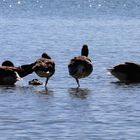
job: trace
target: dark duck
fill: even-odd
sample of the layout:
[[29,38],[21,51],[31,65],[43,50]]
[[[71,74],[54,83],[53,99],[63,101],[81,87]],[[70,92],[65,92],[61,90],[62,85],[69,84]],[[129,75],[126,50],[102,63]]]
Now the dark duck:
[[47,84],[49,79],[55,72],[55,64],[53,60],[51,58],[47,53],[43,53],[41,57],[42,58],[37,59],[35,63],[36,63],[34,67],[33,68],[35,72],[39,77],[43,77],[46,78],[45,88],[47,89]]
[[0,66],[0,85],[14,85],[17,81],[23,79],[21,78],[27,76],[27,75],[32,73],[33,71],[32,67],[34,66],[34,63],[25,65],[21,65],[20,67],[15,67],[13,63],[14,62],[12,62],[8,60],[4,61],[2,64],[2,66]]
[[113,68],[109,69],[110,73],[118,79],[119,79],[120,82],[129,83],[135,83],[140,82],[140,65],[132,62],[126,62],[123,64],[119,64],[114,66]]
[[88,76],[92,73],[93,69],[93,66],[91,61],[88,57],[89,52],[88,47],[87,45],[83,45],[82,49],[81,50],[81,56],[73,57],[75,58],[71,59],[69,64],[68,65],[69,74],[74,78],[75,78],[75,79],[77,83],[78,87],[80,87],[79,79],[84,78]]

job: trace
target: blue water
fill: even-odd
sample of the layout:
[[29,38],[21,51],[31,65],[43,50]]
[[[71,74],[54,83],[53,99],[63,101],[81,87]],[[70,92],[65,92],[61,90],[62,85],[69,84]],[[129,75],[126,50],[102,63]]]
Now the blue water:
[[[16,66],[17,66],[35,61],[43,52],[47,52],[54,60],[56,64],[56,71],[54,75],[48,82],[48,90],[46,93],[44,86],[32,86],[28,85],[28,81],[37,78],[45,83],[45,79],[39,77],[34,73],[17,82],[15,87],[0,86],[0,139],[5,140],[30,140],[34,139],[47,140],[51,139],[84,140],[127,140],[140,140],[140,107],[139,103],[140,99],[140,84],[125,85],[117,83],[117,79],[112,76],[107,72],[107,68],[109,68],[115,64],[122,63],[125,61],[131,61],[139,63],[140,41],[140,0],[123,1],[101,0],[72,0],[66,1],[48,0],[44,1],[38,0],[20,0],[0,0],[0,63],[7,59],[12,60]],[[90,53],[89,56],[92,59],[94,68],[93,72],[89,77],[80,80],[81,88],[77,90],[76,80],[69,76],[67,68],[70,59],[75,56],[80,55],[81,47],[84,44],[88,44]]]

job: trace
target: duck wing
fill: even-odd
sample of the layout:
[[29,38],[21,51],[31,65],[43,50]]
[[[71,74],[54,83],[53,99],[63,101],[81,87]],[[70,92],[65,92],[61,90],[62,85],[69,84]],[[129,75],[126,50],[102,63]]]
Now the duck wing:
[[47,75],[52,76],[54,74],[55,70],[55,64],[53,60],[51,59],[41,58],[37,60],[35,65],[33,67],[34,71],[40,76],[42,77],[46,77]]
[[71,76],[75,76],[79,73],[83,73],[81,75],[85,76],[83,77],[87,76],[92,72],[93,68],[91,61],[88,57],[84,56],[77,56],[79,57],[75,57],[72,59],[71,60],[68,66],[69,72],[69,73]]

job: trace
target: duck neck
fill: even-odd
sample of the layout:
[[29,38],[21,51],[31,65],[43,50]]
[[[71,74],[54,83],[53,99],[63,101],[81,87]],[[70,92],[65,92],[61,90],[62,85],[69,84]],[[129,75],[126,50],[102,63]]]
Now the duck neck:
[[42,55],[42,59],[43,58],[51,59],[51,58],[47,53],[43,53]]
[[81,56],[86,56],[87,58],[89,53],[88,46],[87,45],[83,45],[81,52]]
[[32,64],[23,65],[19,67],[19,69],[18,73],[20,77],[24,77],[28,75],[29,74],[31,74],[34,70],[33,69],[33,65],[34,67],[35,63],[30,63]]

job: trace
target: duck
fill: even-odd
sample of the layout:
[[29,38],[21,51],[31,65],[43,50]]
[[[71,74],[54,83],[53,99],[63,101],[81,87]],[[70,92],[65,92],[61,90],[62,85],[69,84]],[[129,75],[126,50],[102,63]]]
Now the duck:
[[14,66],[13,62],[12,62],[8,60],[4,61],[2,64],[2,66],[0,66],[0,85],[14,85],[17,81],[21,80],[21,78],[17,72],[16,73],[16,68]]
[[29,85],[35,85],[36,86],[44,84],[43,83],[37,79],[33,79],[27,83],[29,83]]
[[46,78],[45,87],[47,90],[47,85],[48,81],[50,78],[55,72],[55,64],[51,57],[46,53],[43,53],[41,56],[41,58],[37,59],[35,63],[36,63],[33,67],[34,72],[38,75],[38,76],[44,78],[42,77]]
[[32,73],[33,71],[32,67],[34,66],[34,63],[25,65],[22,65],[18,67],[15,67],[13,62],[9,60],[5,60],[0,67],[0,85],[13,85],[18,81],[22,79],[22,77],[28,76],[27,75]]
[[117,78],[120,82],[127,83],[136,83],[140,82],[140,65],[136,63],[130,62],[124,62],[124,63],[113,66],[111,69],[108,69],[111,74]]
[[79,88],[80,86],[79,79],[87,77],[92,73],[93,69],[93,65],[90,58],[88,57],[89,53],[88,45],[84,44],[82,47],[81,52],[81,56],[77,56],[71,59],[68,65],[68,67],[69,75],[73,77],[76,81]]

